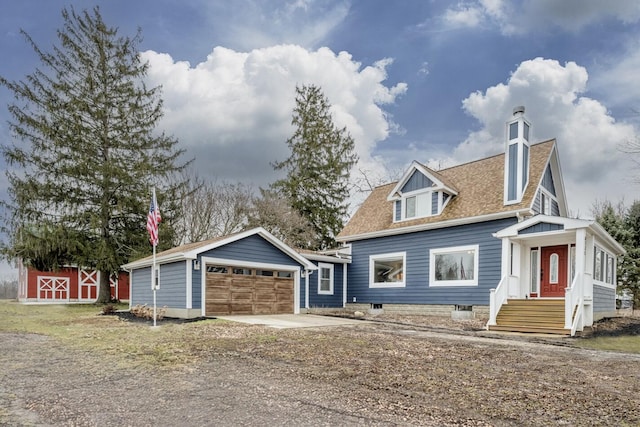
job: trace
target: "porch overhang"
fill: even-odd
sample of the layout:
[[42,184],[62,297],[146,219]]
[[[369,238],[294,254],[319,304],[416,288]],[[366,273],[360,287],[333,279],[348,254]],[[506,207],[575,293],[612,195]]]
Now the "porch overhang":
[[503,229],[493,234],[494,237],[502,239],[508,239],[512,241],[525,240],[533,244],[539,243],[547,245],[556,244],[563,244],[569,242],[575,235],[577,230],[583,229],[593,235],[612,252],[616,254],[624,254],[625,250],[607,231],[594,220],[588,220],[542,215],[537,215]]

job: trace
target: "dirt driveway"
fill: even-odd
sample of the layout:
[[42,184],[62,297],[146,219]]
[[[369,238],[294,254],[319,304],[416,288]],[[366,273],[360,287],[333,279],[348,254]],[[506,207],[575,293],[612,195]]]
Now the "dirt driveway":
[[[94,352],[48,337],[34,334],[0,333],[0,424],[18,426],[121,426],[354,425],[497,425],[640,425],[640,356],[598,352],[521,340],[484,338],[475,333],[446,334],[394,324],[380,323],[312,329],[276,329],[259,326],[207,321],[199,324],[163,326],[177,342],[174,363],[141,364],[141,360],[161,351],[152,344],[142,353],[130,354],[116,347],[106,352]],[[193,343],[199,337],[203,344]]]

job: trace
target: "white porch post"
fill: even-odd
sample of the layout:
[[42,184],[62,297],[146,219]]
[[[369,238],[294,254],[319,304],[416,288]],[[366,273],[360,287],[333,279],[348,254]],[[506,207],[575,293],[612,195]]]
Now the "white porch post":
[[584,274],[586,267],[586,258],[587,254],[586,247],[586,233],[585,229],[578,229],[576,232],[575,263],[575,272]]
[[502,245],[501,268],[501,277],[507,277],[510,273],[509,268],[510,270],[510,250],[511,242],[509,238],[502,238]]

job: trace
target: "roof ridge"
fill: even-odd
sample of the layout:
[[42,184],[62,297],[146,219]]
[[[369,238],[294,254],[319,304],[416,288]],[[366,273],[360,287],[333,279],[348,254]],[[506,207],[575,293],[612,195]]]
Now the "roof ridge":
[[[446,168],[439,171],[441,172],[464,166],[483,161],[502,156],[504,156],[504,150],[503,152],[482,158],[473,160]],[[547,140],[536,142],[529,145],[534,146],[541,145],[547,143],[554,142],[556,138],[552,138]]]

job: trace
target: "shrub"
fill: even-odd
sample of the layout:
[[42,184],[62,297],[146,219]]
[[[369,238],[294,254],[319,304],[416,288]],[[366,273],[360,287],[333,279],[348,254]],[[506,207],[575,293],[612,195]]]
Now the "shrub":
[[105,315],[114,315],[116,312],[116,307],[112,304],[108,304],[102,307],[102,314]]
[[[132,307],[130,311],[133,315],[137,317],[146,319],[151,320],[153,319],[153,307],[149,307],[145,304],[143,305],[137,304],[136,306]],[[156,319],[159,320],[163,319],[167,309],[167,306],[163,306],[162,308],[156,308]]]

